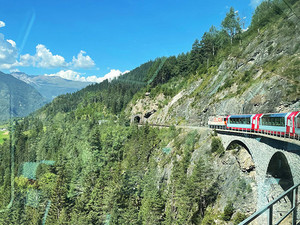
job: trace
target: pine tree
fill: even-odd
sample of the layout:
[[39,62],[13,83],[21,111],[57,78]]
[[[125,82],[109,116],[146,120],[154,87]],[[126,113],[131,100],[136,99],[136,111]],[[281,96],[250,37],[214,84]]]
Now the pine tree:
[[59,221],[63,222],[67,220],[66,218],[67,216],[66,207],[68,206],[68,202],[67,193],[68,192],[67,185],[67,172],[65,168],[65,160],[60,159],[57,164],[56,167],[57,175],[55,184],[53,190],[52,189],[51,200],[52,202],[47,221],[51,224],[55,224],[58,220]]
[[85,208],[88,213],[87,217],[88,217],[90,222],[93,224],[103,224],[104,219],[105,221],[104,203],[104,199],[103,201],[104,195],[104,189],[106,185],[105,184],[107,181],[106,182],[100,174],[100,177],[97,179],[96,184],[93,189],[90,195],[90,199]]

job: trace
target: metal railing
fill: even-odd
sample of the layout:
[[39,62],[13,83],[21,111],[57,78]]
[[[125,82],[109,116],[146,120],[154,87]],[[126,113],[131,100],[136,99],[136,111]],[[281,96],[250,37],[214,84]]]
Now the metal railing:
[[[295,185],[286,191],[278,197],[263,208],[259,210],[249,217],[240,223],[239,225],[246,225],[253,221],[261,215],[268,210],[268,225],[279,224],[284,220],[291,214],[292,216],[292,225],[297,225],[297,217],[298,199],[298,191],[300,184],[299,182],[299,184]],[[292,195],[291,200],[292,198],[292,206],[290,210],[277,221],[278,222],[273,223],[273,206],[287,195]]]
[[292,134],[292,136],[289,132],[288,134],[283,132],[274,131],[262,130],[255,130],[243,128],[228,128],[224,126],[219,126],[215,125],[217,126],[209,126],[209,128],[213,129],[231,131],[242,132],[257,135],[265,135],[273,137],[277,137],[285,139],[297,140],[300,141],[300,135],[296,134]]

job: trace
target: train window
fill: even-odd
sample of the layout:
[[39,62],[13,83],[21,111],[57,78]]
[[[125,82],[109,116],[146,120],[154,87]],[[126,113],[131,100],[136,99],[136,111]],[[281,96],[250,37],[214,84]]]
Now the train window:
[[298,115],[298,117],[296,119],[296,128],[300,128],[300,115]]
[[250,117],[246,118],[245,119],[245,124],[250,124],[251,123],[250,118]]
[[250,124],[250,117],[246,117],[248,118],[230,118],[230,123],[233,124]]
[[267,126],[285,126],[285,118],[283,117],[273,117],[265,116],[261,118],[261,124]]

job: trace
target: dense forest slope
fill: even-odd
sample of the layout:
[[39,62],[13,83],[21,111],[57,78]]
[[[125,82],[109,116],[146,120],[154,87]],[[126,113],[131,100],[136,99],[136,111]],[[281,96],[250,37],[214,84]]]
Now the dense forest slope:
[[[247,151],[240,146],[233,146],[226,152],[219,138],[210,129],[200,128],[196,130],[178,129],[174,126],[162,129],[152,128],[146,123],[141,127],[128,123],[133,116],[140,115],[142,123],[147,121],[164,124],[198,124],[205,125],[207,116],[214,114],[266,112],[279,112],[299,108],[299,26],[296,14],[282,2],[277,0],[264,2],[256,9],[251,26],[248,31],[242,32],[233,7],[228,13],[222,24],[223,30],[217,30],[214,26],[199,40],[195,41],[190,52],[167,58],[159,58],[144,64],[118,79],[88,86],[76,93],[59,96],[39,110],[34,115],[15,121],[11,142],[7,141],[0,147],[0,224],[94,224],[237,224],[256,209],[257,194],[255,179],[255,168]],[[299,12],[300,1],[288,0],[295,12]]]
[[45,100],[37,90],[24,82],[17,79],[11,75],[0,72],[0,123],[9,119],[11,114],[12,117],[23,117],[36,110],[45,104]]

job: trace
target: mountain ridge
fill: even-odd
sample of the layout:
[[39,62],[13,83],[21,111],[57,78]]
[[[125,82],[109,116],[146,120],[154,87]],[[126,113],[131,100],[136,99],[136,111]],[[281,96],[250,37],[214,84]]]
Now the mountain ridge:
[[89,82],[84,82],[69,80],[57,76],[35,75],[37,76],[31,75],[27,75],[26,73],[20,72],[14,72],[10,74],[18,79],[23,81],[37,89],[47,100],[47,101],[51,101],[52,100],[56,97],[63,94],[76,92],[77,91],[93,83]]
[[4,121],[8,120],[11,116],[14,117],[21,117],[26,116],[42,106],[46,103],[46,99],[33,87],[22,81],[8,74],[0,72],[0,84],[1,88],[0,95],[0,104],[1,116],[0,121]]

